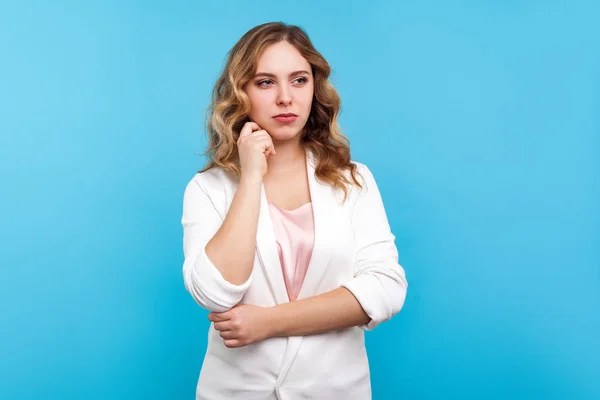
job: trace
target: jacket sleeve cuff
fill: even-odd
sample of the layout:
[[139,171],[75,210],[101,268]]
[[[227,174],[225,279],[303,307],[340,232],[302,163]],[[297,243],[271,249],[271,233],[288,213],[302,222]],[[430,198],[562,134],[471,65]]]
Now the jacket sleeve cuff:
[[191,269],[191,273],[192,289],[194,293],[194,297],[200,305],[212,311],[219,312],[227,311],[239,303],[250,286],[252,279],[252,274],[245,282],[240,285],[236,285],[224,279],[221,273],[214,265],[207,256],[204,248],[202,248],[195,263]]
[[360,275],[345,283],[342,286],[349,290],[355,297],[365,312],[370,317],[370,321],[366,324],[358,326],[364,330],[369,331],[373,329],[381,323],[390,320],[402,307],[406,294],[406,286],[399,283],[386,277],[381,277],[374,274],[365,273]]

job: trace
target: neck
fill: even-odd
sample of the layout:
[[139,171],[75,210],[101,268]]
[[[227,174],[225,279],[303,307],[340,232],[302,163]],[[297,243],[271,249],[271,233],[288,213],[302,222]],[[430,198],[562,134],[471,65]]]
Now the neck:
[[274,141],[274,144],[276,155],[270,155],[267,161],[268,165],[268,175],[283,173],[295,169],[299,164],[304,162],[306,155],[304,147],[299,142],[299,140],[290,140],[286,141]]

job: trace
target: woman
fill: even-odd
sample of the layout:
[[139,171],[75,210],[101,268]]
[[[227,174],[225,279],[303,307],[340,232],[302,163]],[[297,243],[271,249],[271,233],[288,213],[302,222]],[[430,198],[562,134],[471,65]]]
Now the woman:
[[364,342],[364,332],[391,318],[403,307],[407,284],[377,185],[367,166],[351,160],[348,142],[337,126],[340,99],[328,80],[330,67],[300,28],[279,23],[267,23],[249,30],[230,51],[224,71],[215,85],[208,123],[209,141],[209,165],[191,179],[184,193],[183,217],[185,262],[183,268],[185,286],[199,305],[211,311],[208,345],[197,387],[197,399],[287,400],[302,399],[371,399],[369,368]]

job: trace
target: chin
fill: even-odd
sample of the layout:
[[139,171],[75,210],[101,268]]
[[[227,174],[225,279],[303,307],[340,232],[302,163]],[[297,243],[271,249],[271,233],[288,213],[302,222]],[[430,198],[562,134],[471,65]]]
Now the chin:
[[282,141],[289,140],[294,138],[302,132],[302,129],[294,126],[275,126],[270,129],[266,129],[269,133],[273,140]]

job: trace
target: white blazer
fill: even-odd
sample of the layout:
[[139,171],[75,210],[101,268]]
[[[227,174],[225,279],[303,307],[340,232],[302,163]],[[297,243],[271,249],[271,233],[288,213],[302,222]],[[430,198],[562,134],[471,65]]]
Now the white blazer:
[[[316,158],[307,150],[308,178],[314,218],[315,240],[311,259],[298,299],[309,298],[344,286],[355,296],[372,321],[363,326],[315,335],[273,338],[239,348],[228,348],[212,324],[209,329],[207,349],[197,384],[196,400],[289,400],[312,399],[335,400],[363,400],[371,398],[370,373],[364,341],[364,330],[370,330],[399,312],[404,303],[407,287],[404,269],[398,264],[398,254],[377,185],[369,169],[363,164],[354,162],[363,178],[364,189],[352,188],[346,201],[342,203],[343,193],[334,191],[329,185],[319,183],[315,176]],[[183,269],[185,287],[200,306],[216,312],[225,311],[240,303],[269,307],[289,301],[287,294],[270,217],[264,185],[262,189],[257,235],[257,245],[252,274],[245,283],[237,286],[225,280],[206,255],[205,246],[222,224],[237,188],[239,180],[218,167],[195,175],[185,189],[182,222],[185,259]]]

